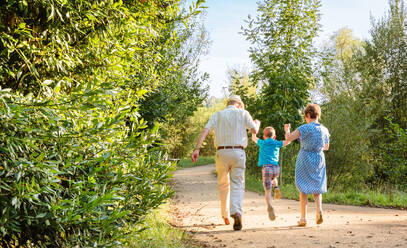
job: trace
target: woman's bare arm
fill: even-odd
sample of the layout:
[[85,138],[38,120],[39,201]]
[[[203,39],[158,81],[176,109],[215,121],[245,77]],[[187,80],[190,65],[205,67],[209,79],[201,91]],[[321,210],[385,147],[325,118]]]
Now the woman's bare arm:
[[293,141],[299,138],[300,137],[300,133],[297,128],[294,132],[290,133],[291,132],[286,132],[285,136],[285,140],[289,142]]

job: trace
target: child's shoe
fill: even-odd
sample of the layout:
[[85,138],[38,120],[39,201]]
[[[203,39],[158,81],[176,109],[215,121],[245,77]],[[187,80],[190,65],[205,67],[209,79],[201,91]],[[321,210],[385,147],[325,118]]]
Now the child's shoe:
[[271,221],[274,221],[276,218],[274,210],[274,208],[270,205],[269,204],[267,209],[269,218]]

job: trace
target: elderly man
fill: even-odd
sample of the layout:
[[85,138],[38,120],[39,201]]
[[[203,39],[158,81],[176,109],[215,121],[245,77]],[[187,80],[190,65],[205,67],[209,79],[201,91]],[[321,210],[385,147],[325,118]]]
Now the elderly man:
[[215,137],[214,144],[217,149],[216,156],[216,168],[218,179],[218,190],[221,206],[221,213],[226,225],[229,225],[229,203],[228,199],[230,190],[230,215],[234,220],[233,230],[241,230],[242,226],[242,203],[244,192],[246,155],[244,150],[247,145],[248,137],[246,129],[248,129],[255,134],[257,133],[257,127],[248,111],[243,109],[244,105],[240,97],[236,95],[232,95],[228,100],[226,109],[214,113],[203,129],[199,137],[195,148],[191,156],[193,162],[196,162],[199,156],[199,151],[200,147],[210,130],[214,129],[215,133]]

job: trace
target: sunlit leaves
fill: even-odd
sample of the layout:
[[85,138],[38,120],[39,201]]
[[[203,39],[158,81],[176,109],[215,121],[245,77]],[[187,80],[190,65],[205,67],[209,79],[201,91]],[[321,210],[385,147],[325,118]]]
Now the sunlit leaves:
[[255,117],[261,119],[265,124],[274,126],[280,136],[283,123],[288,122],[298,125],[301,121],[298,111],[303,107],[308,100],[309,95],[308,91],[315,85],[315,78],[312,61],[315,56],[315,50],[313,46],[313,41],[319,29],[319,15],[320,1],[306,1],[302,0],[288,1],[266,0],[258,3],[258,14],[256,18],[249,17],[246,27],[241,30],[248,41],[253,44],[250,48],[250,57],[255,66],[251,76],[252,83],[260,88],[260,95],[246,101],[253,101],[248,107]]
[[16,246],[30,243],[39,247],[51,246],[86,247],[120,246],[127,236],[122,230],[141,222],[148,211],[162,203],[172,193],[166,183],[172,165],[166,161],[157,140],[157,128],[147,129],[147,124],[138,113],[140,99],[160,85],[161,80],[172,71],[162,66],[164,51],[168,51],[178,38],[176,32],[167,37],[168,26],[175,22],[188,21],[191,13],[181,13],[178,1],[106,1],[56,1],[12,1],[0,6],[0,87],[0,162],[0,189],[1,227],[0,244]]

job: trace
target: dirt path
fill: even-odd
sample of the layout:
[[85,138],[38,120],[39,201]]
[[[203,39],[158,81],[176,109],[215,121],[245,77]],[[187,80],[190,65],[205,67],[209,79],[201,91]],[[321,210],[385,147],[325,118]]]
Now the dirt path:
[[226,226],[221,219],[216,184],[215,165],[207,165],[176,171],[174,179],[175,196],[171,204],[172,208],[173,224],[194,234],[194,239],[199,241],[207,247],[237,247],[241,248],[250,247],[262,248],[301,247],[407,247],[407,211],[397,210],[324,204],[324,222],[321,226],[315,224],[315,214],[314,204],[310,202],[308,211],[309,217],[307,227],[297,227],[296,223],[299,218],[299,205],[297,201],[289,200],[275,200],[274,202],[277,218],[274,222],[268,220],[264,199],[262,195],[247,191],[244,198],[243,209],[243,231],[233,231],[232,225]]

